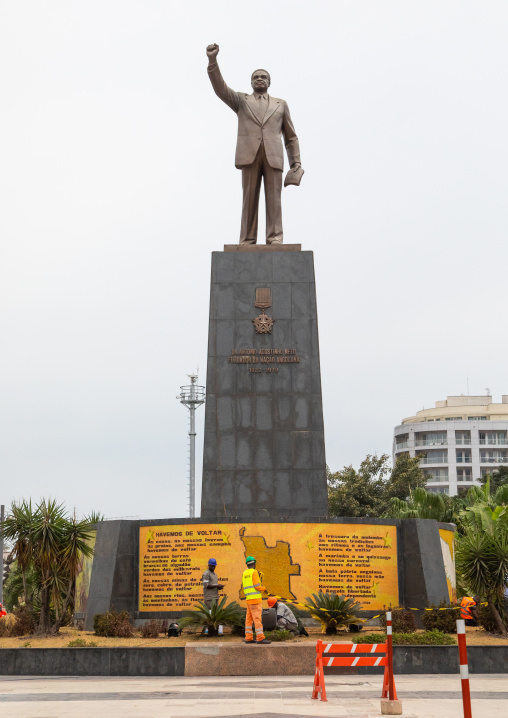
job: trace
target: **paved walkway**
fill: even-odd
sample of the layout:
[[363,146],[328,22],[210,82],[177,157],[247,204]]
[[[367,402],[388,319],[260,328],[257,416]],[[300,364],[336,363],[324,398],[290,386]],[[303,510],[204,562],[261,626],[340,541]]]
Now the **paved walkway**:
[[[149,678],[124,678],[0,677],[0,718],[197,718],[258,716],[273,718],[281,716],[307,716],[372,718],[380,715],[381,676],[330,676],[326,678],[328,703],[310,700],[312,677],[293,676],[289,677]],[[416,676],[396,676],[398,696],[403,701],[403,716],[418,718],[463,718],[459,676],[420,675]],[[508,715],[508,675],[472,676],[473,718],[501,718]]]

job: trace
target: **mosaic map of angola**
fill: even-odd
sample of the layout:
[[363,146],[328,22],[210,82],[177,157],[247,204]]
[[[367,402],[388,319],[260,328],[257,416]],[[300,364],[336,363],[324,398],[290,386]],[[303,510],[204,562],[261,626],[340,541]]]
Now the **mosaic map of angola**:
[[[252,536],[246,535],[246,528],[242,527],[239,531],[239,535],[245,548],[244,555],[256,557],[257,567],[260,573],[261,580],[266,589],[267,593],[290,599],[296,600],[296,596],[291,592],[291,576],[300,575],[300,565],[292,562],[289,543],[285,541],[277,541],[274,547],[267,546],[264,536]],[[240,588],[239,594],[240,600],[245,598],[243,588]]]

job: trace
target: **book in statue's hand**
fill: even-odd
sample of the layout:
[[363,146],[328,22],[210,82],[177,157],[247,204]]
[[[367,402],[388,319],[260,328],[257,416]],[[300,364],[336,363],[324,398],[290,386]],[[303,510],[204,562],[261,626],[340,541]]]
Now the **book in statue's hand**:
[[293,185],[299,186],[304,172],[303,168],[300,166],[294,170],[290,169],[287,173],[284,182],[284,186]]

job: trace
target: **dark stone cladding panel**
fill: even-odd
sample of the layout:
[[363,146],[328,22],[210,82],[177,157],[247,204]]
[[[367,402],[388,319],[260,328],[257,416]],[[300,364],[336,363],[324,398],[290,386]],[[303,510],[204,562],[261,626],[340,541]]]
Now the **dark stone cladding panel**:
[[[313,252],[289,252],[273,250],[269,252],[213,252],[212,260],[210,306],[201,517],[206,519],[249,514],[257,518],[304,518],[327,515],[326,471],[316,296]],[[232,350],[248,349],[294,348],[300,359],[299,363],[256,364],[256,368],[277,367],[279,372],[250,373],[247,365],[227,364]],[[254,306],[257,287],[270,287],[272,306],[266,312],[276,320],[272,334],[256,334],[251,320],[261,312]]]
[[109,610],[121,611],[126,610],[132,616],[136,608],[137,565],[138,549],[138,522],[126,520],[103,521],[98,524],[92,572],[87,607],[87,614],[85,626],[86,630],[93,630],[93,616]]
[[185,647],[143,648],[108,648],[103,648],[46,648],[0,649],[0,675],[65,676],[183,676],[185,663]]
[[[7,676],[183,676],[185,672],[185,647],[145,648],[106,648],[26,648],[0,649],[0,675]],[[394,646],[394,676],[405,674],[459,674],[458,650],[456,646]],[[468,663],[470,674],[508,674],[508,646],[468,646]],[[325,675],[369,675],[376,674],[381,676],[384,669],[371,667],[359,668],[325,668]],[[210,656],[210,660],[216,660],[216,656]],[[456,691],[460,693],[459,683]]]
[[426,602],[437,605],[448,592],[443,557],[438,529],[445,526],[432,520],[414,519],[410,521],[402,521],[402,538],[404,573],[403,595],[406,606],[423,606]]

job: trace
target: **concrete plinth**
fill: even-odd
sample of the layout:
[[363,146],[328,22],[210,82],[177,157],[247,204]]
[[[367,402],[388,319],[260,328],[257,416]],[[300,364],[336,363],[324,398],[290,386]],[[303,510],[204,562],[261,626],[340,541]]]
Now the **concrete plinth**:
[[[185,650],[185,676],[244,676],[261,675],[265,676],[282,675],[312,675],[314,671],[316,652],[315,643],[273,643],[269,645],[253,645],[226,643],[216,642],[196,643],[186,643]],[[309,682],[309,692],[312,687]]]
[[384,715],[402,715],[402,704],[400,700],[395,700],[381,699],[381,713]]

